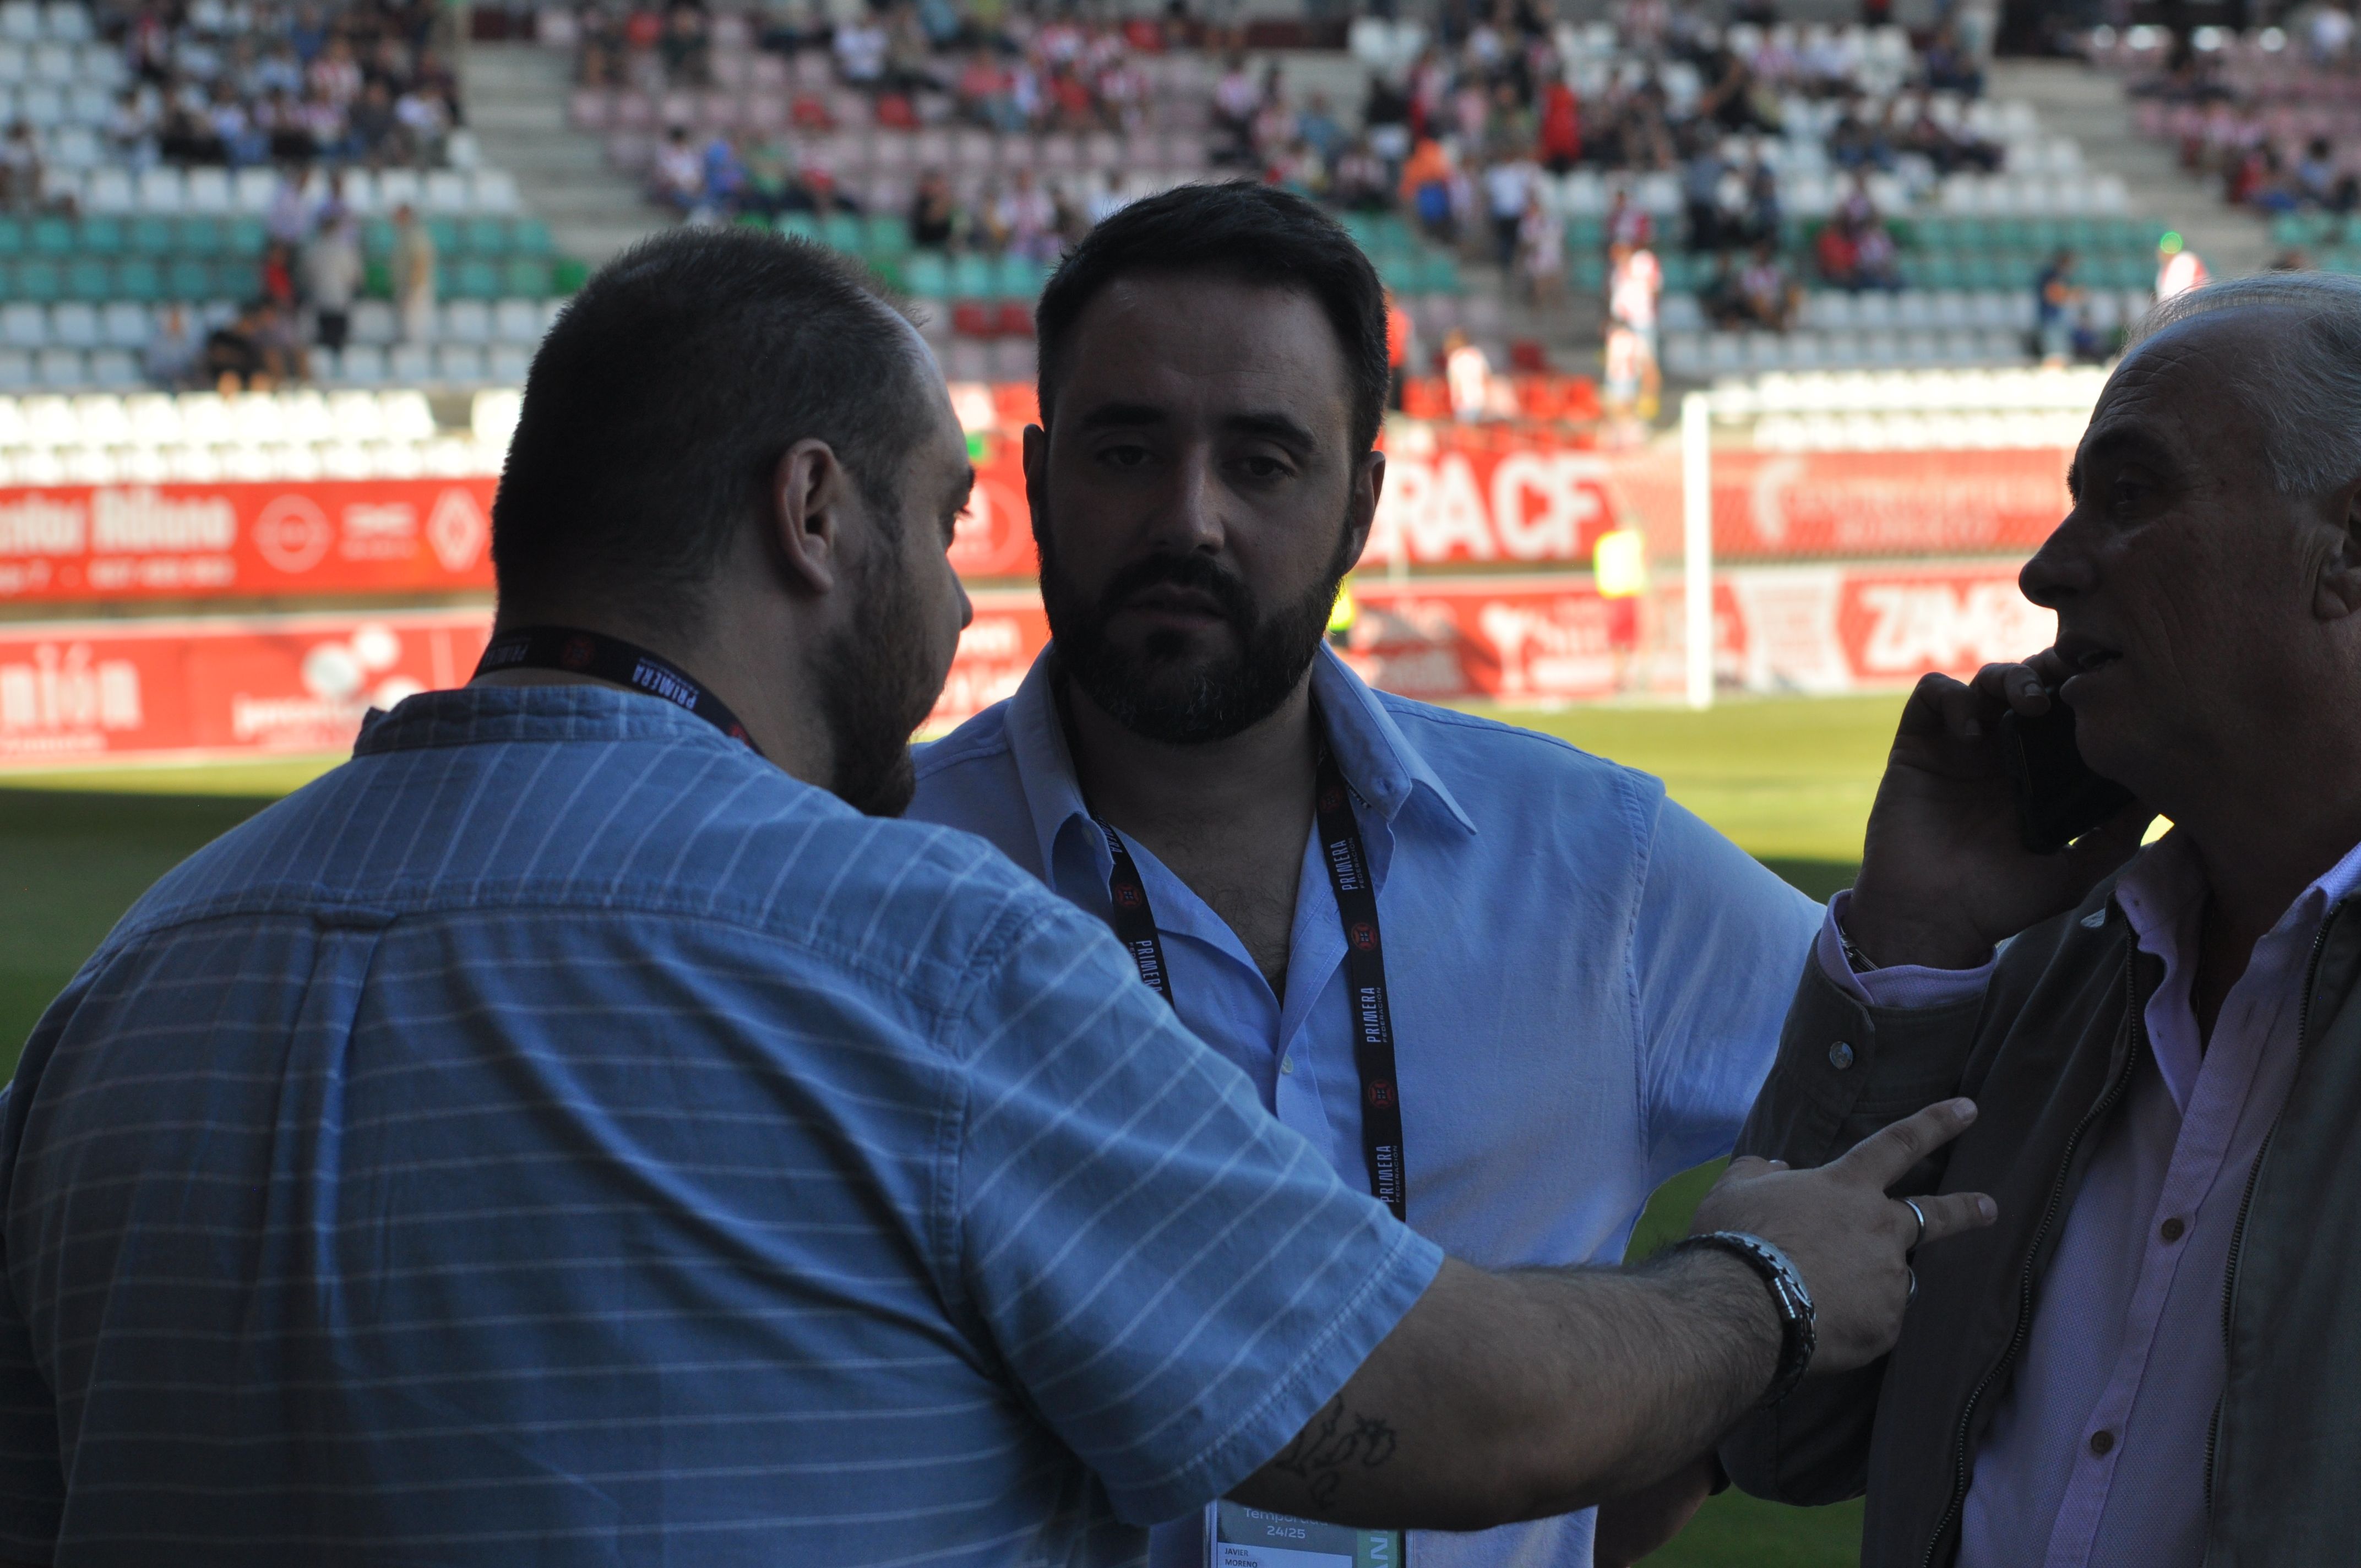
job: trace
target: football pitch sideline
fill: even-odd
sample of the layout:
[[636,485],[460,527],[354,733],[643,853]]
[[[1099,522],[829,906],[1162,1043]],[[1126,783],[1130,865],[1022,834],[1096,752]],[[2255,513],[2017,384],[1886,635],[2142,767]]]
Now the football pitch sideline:
[[[151,882],[203,844],[333,764],[333,760],[0,776],[0,1070],[9,1070],[38,1014],[116,919]],[[1480,709],[1664,777],[1671,795],[1817,898],[1850,883],[1862,830],[1902,700],[1900,693],[1872,697],[1740,700],[1703,713],[1660,707],[1589,707],[1550,713]],[[1834,1568],[1858,1560],[1859,1505],[1807,1512],[1758,1503],[1732,1492],[1714,1500],[1676,1542],[1649,1561],[1653,1568]],[[1642,1254],[1685,1231],[1688,1210],[1711,1177],[1710,1168],[1667,1183],[1643,1219],[1632,1248]]]

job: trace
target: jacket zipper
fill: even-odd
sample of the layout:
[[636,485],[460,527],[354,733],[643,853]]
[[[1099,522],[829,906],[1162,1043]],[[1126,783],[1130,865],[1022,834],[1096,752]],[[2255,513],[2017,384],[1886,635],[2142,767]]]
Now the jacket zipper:
[[[2284,1104],[2259,1146],[2246,1183],[2230,1243],[2224,1279],[2222,1315],[2222,1330],[2225,1361],[2225,1389],[2216,1404],[2209,1428],[2205,1464],[2205,1501],[2208,1519],[2212,1517],[2216,1458],[2223,1399],[2226,1398],[2227,1356],[2231,1346],[2235,1296],[2245,1231],[2263,1166],[2285,1113]],[[2330,931],[2343,907],[2340,904],[2323,918],[2308,959],[2302,992],[2299,999],[2299,1025],[2295,1053],[2298,1070],[2309,1043],[2310,1014],[2320,965]]]
[[2103,1095],[2076,1126],[2068,1141],[2040,1222],[2028,1250],[2020,1286],[2019,1310],[2012,1336],[2002,1354],[1976,1384],[1960,1416],[1955,1439],[1953,1490],[1922,1558],[1922,1568],[1934,1568],[1941,1540],[1960,1514],[1969,1483],[1969,1440],[1973,1415],[1982,1397],[2011,1362],[2028,1336],[2037,1277],[2036,1261],[2061,1205],[2074,1155],[2084,1136],[2115,1106],[2132,1078],[2144,1033],[2136,986],[2136,942],[2126,950],[2125,986],[2130,1036],[2125,1062]]

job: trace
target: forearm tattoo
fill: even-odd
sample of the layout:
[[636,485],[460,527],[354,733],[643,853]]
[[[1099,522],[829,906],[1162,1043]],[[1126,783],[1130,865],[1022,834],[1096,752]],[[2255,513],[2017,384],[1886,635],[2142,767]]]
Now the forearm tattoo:
[[1269,1467],[1300,1478],[1313,1505],[1323,1511],[1333,1506],[1346,1473],[1354,1469],[1375,1469],[1387,1464],[1397,1451],[1397,1433],[1383,1419],[1347,1411],[1339,1395],[1269,1463]]

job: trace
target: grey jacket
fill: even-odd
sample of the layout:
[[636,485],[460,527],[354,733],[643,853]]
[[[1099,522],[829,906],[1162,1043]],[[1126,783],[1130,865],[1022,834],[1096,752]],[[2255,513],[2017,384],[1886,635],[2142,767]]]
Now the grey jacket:
[[[1920,1011],[1864,1008],[1809,965],[1787,1020],[1778,1060],[1739,1143],[1740,1151],[1817,1166],[1886,1123],[1954,1092],[1975,1099],[1980,1118],[1953,1146],[1910,1173],[1895,1193],[1982,1190],[1999,1204],[1997,1224],[1930,1248],[1916,1262],[1921,1287],[1894,1352],[1860,1372],[1809,1380],[1779,1407],[1749,1419],[1722,1446],[1723,1464],[1740,1486],[1759,1497],[1814,1506],[1868,1493],[1863,1568],[1938,1568],[1955,1562],[1971,1461],[2022,1349],[2062,1223],[2085,1173],[2095,1129],[2119,1108],[2145,1041],[2141,1017],[2162,965],[2138,950],[2109,881],[2075,911],[2028,931],[2009,946],[1982,997]],[[2227,1381],[2209,1447],[2207,1568],[2352,1561],[2361,1554],[2361,914],[2342,904],[2328,916],[2311,956],[2300,1035],[2301,1057],[2287,1103],[2251,1172],[2223,1288]]]

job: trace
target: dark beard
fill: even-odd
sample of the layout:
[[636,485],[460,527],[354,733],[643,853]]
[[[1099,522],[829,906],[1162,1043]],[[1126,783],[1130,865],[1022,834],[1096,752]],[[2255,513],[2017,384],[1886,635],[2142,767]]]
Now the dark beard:
[[942,683],[941,673],[928,668],[922,652],[926,641],[896,552],[876,561],[861,590],[867,615],[828,651],[822,661],[821,713],[835,753],[830,792],[866,815],[900,817],[915,794],[915,773],[908,738],[932,709]]
[[[1168,744],[1198,744],[1228,739],[1272,714],[1302,681],[1320,646],[1341,580],[1351,565],[1349,527],[1341,532],[1337,550],[1322,579],[1296,599],[1265,616],[1244,582],[1205,556],[1192,554],[1154,555],[1122,569],[1093,604],[1063,574],[1046,527],[1036,526],[1043,601],[1061,667],[1096,706],[1130,732]],[[1197,589],[1213,596],[1235,635],[1239,652],[1172,677],[1185,643],[1176,632],[1153,632],[1137,654],[1110,644],[1104,623],[1126,598],[1159,583]]]

